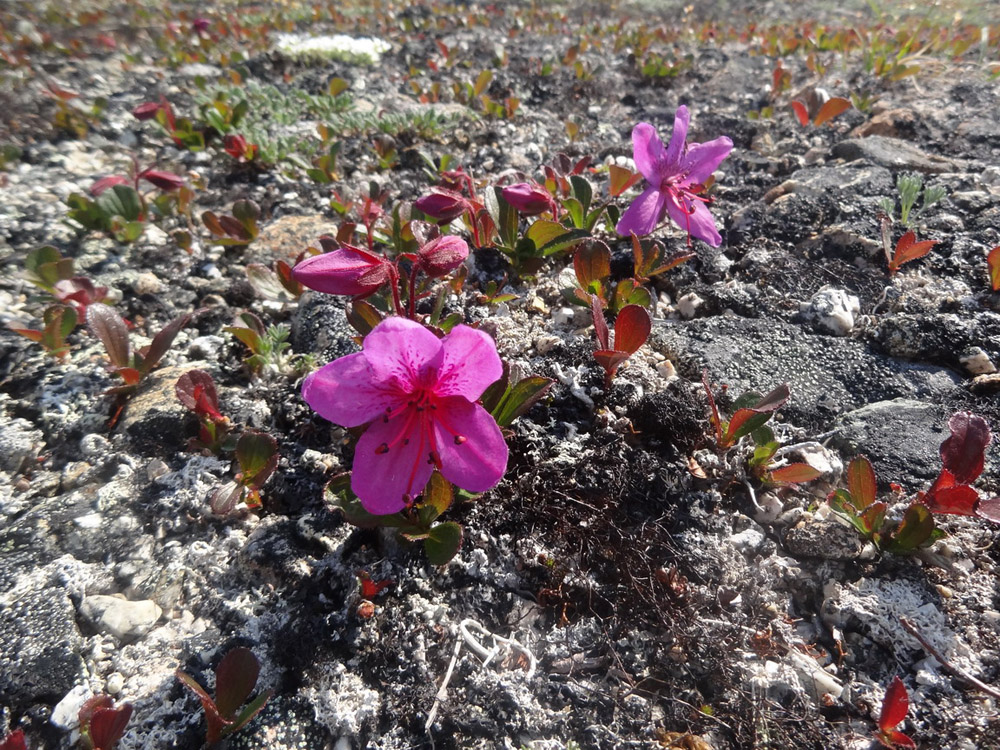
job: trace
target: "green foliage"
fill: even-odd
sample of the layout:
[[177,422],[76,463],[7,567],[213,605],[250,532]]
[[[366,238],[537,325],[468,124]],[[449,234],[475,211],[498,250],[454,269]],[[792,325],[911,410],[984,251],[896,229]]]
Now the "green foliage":
[[249,348],[251,354],[245,361],[253,374],[260,375],[268,371],[286,374],[301,374],[312,369],[314,358],[310,355],[291,355],[287,353],[290,348],[288,341],[290,330],[285,324],[265,326],[259,317],[252,312],[246,311],[239,314],[233,325],[224,327],[224,331],[231,333]]
[[46,352],[61,359],[68,355],[69,349],[66,339],[75,328],[78,321],[77,312],[71,307],[67,305],[52,305],[46,309],[43,315],[43,328],[39,330],[14,327],[13,323],[8,325],[9,329],[42,345]]
[[[910,226],[911,213],[915,218],[945,197],[946,193],[945,187],[937,186],[924,188],[923,178],[919,173],[899,174],[896,184],[900,211],[900,221],[906,226]],[[896,202],[894,198],[885,198],[880,201],[880,206],[890,217],[894,215]],[[919,209],[914,210],[918,200],[921,196],[922,189],[922,202]]]
[[106,189],[93,200],[80,193],[73,193],[65,200],[70,209],[68,218],[87,230],[104,232],[120,242],[129,243],[139,238],[144,230],[144,214],[142,198],[132,186],[117,184]]
[[225,246],[247,246],[259,235],[259,228],[257,222],[260,217],[260,208],[254,201],[246,199],[234,201],[232,215],[218,215],[211,211],[205,211],[202,215],[202,221],[212,234],[214,244]]

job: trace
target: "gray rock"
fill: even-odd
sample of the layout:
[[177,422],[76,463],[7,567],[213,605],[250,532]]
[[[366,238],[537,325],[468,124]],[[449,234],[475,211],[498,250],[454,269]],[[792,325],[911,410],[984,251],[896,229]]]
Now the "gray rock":
[[855,317],[860,314],[860,303],[858,297],[850,294],[845,290],[829,286],[824,286],[817,291],[807,304],[801,305],[802,315],[818,329],[823,332],[831,333],[838,336],[843,336],[849,333],[854,327]]
[[42,431],[32,428],[32,424],[27,420],[20,418],[15,418],[0,424],[0,470],[15,473],[20,471],[28,461],[37,456],[44,443]]
[[130,601],[115,596],[93,595],[83,599],[79,613],[101,632],[107,632],[121,640],[131,639],[144,635],[152,629],[162,614],[160,607],[152,600]]
[[22,708],[40,701],[54,703],[60,700],[76,685],[86,680],[86,668],[80,653],[83,641],[75,623],[76,613],[71,600],[60,587],[13,590],[0,600],[0,702]]
[[302,298],[292,323],[292,340],[295,351],[302,352],[314,352],[318,354],[322,364],[359,350],[352,337],[358,334],[347,322],[344,298],[312,292],[307,292]]
[[831,152],[834,157],[850,161],[865,159],[877,165],[895,170],[910,170],[928,173],[936,173],[952,171],[962,171],[965,167],[959,161],[928,154],[905,141],[878,135],[859,139],[849,139],[836,144]]
[[904,362],[873,351],[862,342],[854,339],[812,335],[791,324],[748,318],[717,317],[681,323],[662,323],[654,325],[650,345],[676,362],[679,370],[689,378],[700,379],[702,369],[707,367],[711,379],[731,386],[734,396],[750,389],[765,393],[782,383],[790,383],[791,399],[779,412],[793,423],[820,431],[828,429],[836,416],[866,404],[896,398],[925,398],[936,402],[956,392],[960,380],[956,374],[947,369]]

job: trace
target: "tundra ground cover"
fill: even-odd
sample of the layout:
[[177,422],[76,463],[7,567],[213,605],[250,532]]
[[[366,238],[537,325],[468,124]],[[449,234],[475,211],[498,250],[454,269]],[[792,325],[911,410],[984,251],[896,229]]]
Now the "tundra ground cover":
[[[748,14],[739,8],[658,4],[427,4],[95,4],[14,6],[2,10],[0,209],[3,332],[1,358],[0,730],[24,730],[28,747],[72,747],[76,730],[122,747],[192,747],[232,730],[233,746],[493,747],[867,747],[873,741],[954,746],[996,743],[990,688],[997,678],[995,508],[998,332],[995,256],[1000,236],[997,22],[981,4],[825,8],[770,2]],[[394,396],[383,419],[344,419],[339,395],[301,398],[301,384],[354,368],[388,329],[413,329],[424,343],[408,355],[368,363]],[[433,358],[473,332],[497,350],[470,389],[442,420],[424,415],[450,372]],[[423,449],[385,516],[375,462],[358,471],[366,455],[391,456],[408,440]],[[488,434],[493,461],[464,469],[434,447]],[[719,147],[696,180],[683,173],[683,142]],[[325,38],[304,57],[283,52],[278,34]],[[368,55],[337,47],[335,34],[385,40]],[[672,158],[650,164],[661,139]]]

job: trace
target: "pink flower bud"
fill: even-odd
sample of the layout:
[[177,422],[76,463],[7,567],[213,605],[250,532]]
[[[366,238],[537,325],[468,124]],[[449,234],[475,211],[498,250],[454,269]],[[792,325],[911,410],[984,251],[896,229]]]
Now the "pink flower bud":
[[502,194],[505,200],[520,213],[527,216],[535,216],[553,208],[552,196],[542,186],[532,183],[518,183],[502,189]]
[[146,102],[139,105],[132,110],[132,115],[142,122],[143,121],[155,119],[158,112],[162,106],[162,102]]
[[419,264],[426,274],[433,278],[444,276],[459,267],[469,255],[469,249],[467,243],[462,239],[453,235],[441,235],[429,242],[419,249]]
[[99,195],[109,188],[115,185],[127,185],[131,183],[126,177],[119,175],[111,175],[98,180],[90,187],[90,193],[95,196]]
[[158,188],[168,192],[177,190],[184,186],[184,179],[178,175],[168,172],[158,170],[146,169],[139,173],[138,178],[146,180]]
[[386,259],[348,245],[343,246],[330,252],[308,258],[297,264],[292,271],[292,278],[310,289],[329,294],[363,297],[370,295],[392,279],[393,267]]
[[460,194],[454,191],[443,188],[432,188],[431,192],[414,202],[414,207],[440,223],[449,223],[463,214],[469,207],[468,201]]

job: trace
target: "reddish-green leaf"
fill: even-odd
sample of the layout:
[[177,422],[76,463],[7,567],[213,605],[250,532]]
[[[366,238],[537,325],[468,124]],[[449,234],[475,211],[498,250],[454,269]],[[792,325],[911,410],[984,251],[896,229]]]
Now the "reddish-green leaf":
[[968,485],[960,484],[950,484],[950,474],[943,470],[941,475],[948,475],[948,480],[936,484],[921,500],[933,513],[959,515],[975,515],[979,501],[979,494],[976,489]]
[[201,416],[206,416],[214,419],[221,417],[219,412],[217,391],[211,375],[201,369],[195,369],[187,372],[180,376],[175,386],[175,394],[183,406]]
[[186,313],[176,318],[169,323],[154,336],[150,345],[143,353],[143,359],[139,369],[143,375],[148,374],[159,362],[169,349],[180,330],[190,321],[193,313]]
[[276,467],[278,459],[277,444],[276,440],[269,434],[252,430],[246,430],[239,438],[236,448],[236,457],[241,469],[243,485],[254,489],[261,487]]
[[976,515],[980,517],[995,523],[1000,523],[1000,496],[986,499],[981,499],[976,508]]
[[643,178],[641,173],[634,173],[629,170],[613,164],[609,166],[609,194],[613,197],[619,196]]
[[730,445],[736,440],[758,428],[769,419],[771,414],[783,405],[791,395],[787,384],[783,384],[764,396],[751,408],[740,408],[732,415],[726,431],[725,445]]
[[269,690],[261,693],[243,709],[230,726],[224,730],[223,735],[227,736],[237,731],[250,722],[263,708],[266,703],[272,697],[273,692]]
[[234,481],[230,481],[220,487],[216,488],[209,496],[209,506],[212,513],[218,516],[225,516],[231,513],[245,493],[244,486]]
[[648,311],[639,305],[627,305],[618,314],[615,324],[615,333],[614,346],[615,350],[631,355],[644,345],[648,338],[651,331],[651,321]]
[[919,503],[913,503],[907,509],[901,521],[894,531],[888,546],[889,551],[896,553],[910,553],[929,543],[933,538],[935,530],[935,523],[932,515],[927,507]]
[[607,245],[599,240],[592,240],[578,245],[574,253],[574,270],[579,284],[586,292],[594,292],[598,290],[592,287],[595,281],[599,286],[602,281],[610,276],[611,272],[610,264],[611,254]]
[[832,119],[838,116],[851,107],[850,101],[840,97],[832,97],[821,106],[814,120],[814,125],[819,126]]
[[353,300],[348,307],[346,315],[348,323],[363,337],[369,333],[381,322],[382,317],[378,310],[371,304],[362,300]]
[[433,511],[430,517],[426,519],[427,523],[434,520],[438,516],[444,513],[452,504],[454,496],[453,486],[435,469],[422,494],[421,503]]
[[794,483],[801,483],[811,481],[822,475],[822,473],[813,467],[805,463],[792,463],[774,470],[770,472],[770,480],[775,482]]
[[958,412],[951,416],[948,423],[951,434],[940,446],[940,454],[944,468],[952,474],[958,484],[970,484],[983,472],[986,448],[993,438],[987,421],[980,416],[967,412]]
[[532,376],[522,379],[515,384],[507,388],[494,409],[490,410],[500,427],[508,427],[518,418],[524,414],[536,403],[546,395],[554,383],[552,379],[536,376]]
[[896,675],[888,687],[884,697],[878,723],[879,730],[886,733],[898,726],[905,718],[909,708],[909,700],[907,691],[901,679]]
[[256,684],[260,669],[259,661],[249,649],[242,647],[235,647],[223,657],[216,670],[216,694],[215,703],[220,715],[227,720],[234,719],[239,708],[246,701]]
[[848,467],[847,481],[852,503],[859,511],[864,509],[876,501],[877,491],[876,476],[871,462],[865,456],[857,456],[850,463]]
[[202,704],[206,717],[207,730],[206,735],[206,741],[208,745],[216,744],[222,737],[223,729],[229,722],[221,717],[213,699],[193,677],[179,669],[175,671],[175,675],[180,681],[197,695]]
[[129,367],[131,363],[131,351],[128,331],[124,321],[114,309],[104,304],[95,304],[88,306],[86,316],[88,328],[94,336],[102,342],[108,354],[111,363],[117,368]]
[[993,291],[1000,291],[1000,244],[990,250],[987,256],[987,263],[989,272],[991,287]]
[[880,502],[875,502],[868,506],[860,513],[858,517],[866,533],[870,535],[879,532],[883,526],[887,507],[886,503]]

